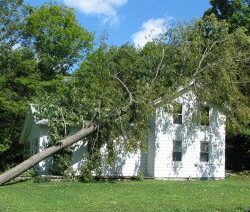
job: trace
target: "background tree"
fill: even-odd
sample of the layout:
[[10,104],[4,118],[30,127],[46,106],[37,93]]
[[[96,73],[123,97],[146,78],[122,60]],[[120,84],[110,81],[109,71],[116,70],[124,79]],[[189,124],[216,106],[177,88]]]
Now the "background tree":
[[249,34],[250,32],[250,1],[248,0],[210,0],[210,3],[212,7],[205,12],[205,15],[215,14],[218,19],[221,20],[227,20],[230,24],[230,30],[231,32],[240,27],[245,27],[248,31]]
[[50,5],[45,5],[33,9],[32,13],[27,17],[24,29],[25,42],[32,46],[38,62],[37,66],[44,79],[51,79],[58,73],[66,75],[68,70],[81,59],[92,45],[93,35],[82,27],[80,25],[77,20],[73,10],[67,7],[52,4]]
[[[20,60],[22,56],[16,53],[15,49],[21,41],[21,30],[23,26],[24,22],[23,21],[27,15],[27,8],[23,7],[22,2],[15,0],[9,1],[1,1],[0,14],[0,115],[0,153],[1,155],[0,170],[2,170],[4,166],[4,158],[9,155],[7,160],[12,161],[16,157],[17,151],[11,151],[11,154],[2,155],[2,151],[3,152],[9,149],[13,143],[12,141],[18,141],[18,132],[20,129],[21,124],[19,121],[19,126],[16,125],[20,117],[20,113],[17,112],[19,107],[17,103],[18,96],[16,92],[8,86],[13,84],[11,82],[13,79],[11,75],[15,72],[11,67],[15,67]],[[19,108],[22,108],[21,104]]]
[[[250,163],[249,165],[250,155],[250,127],[249,122],[246,122],[240,126],[242,127],[236,129],[235,127],[229,126],[226,140],[227,146],[226,156],[227,160],[227,169],[239,170],[250,169]],[[237,33],[237,29],[241,27],[245,28],[248,35],[250,35],[250,0],[221,0],[219,1],[215,0],[211,0],[210,3],[212,7],[204,13],[204,16],[214,13],[219,20],[224,20],[228,22],[230,31],[232,33]],[[249,101],[250,91],[250,71],[249,73],[250,65],[249,56],[243,60],[238,61],[238,65],[240,65],[241,75],[245,75],[245,79],[237,83],[242,93]],[[250,52],[249,46],[242,43],[240,47],[240,51],[245,52]],[[244,110],[247,114],[247,110],[242,108],[243,112]],[[246,40],[246,44],[250,41]]]

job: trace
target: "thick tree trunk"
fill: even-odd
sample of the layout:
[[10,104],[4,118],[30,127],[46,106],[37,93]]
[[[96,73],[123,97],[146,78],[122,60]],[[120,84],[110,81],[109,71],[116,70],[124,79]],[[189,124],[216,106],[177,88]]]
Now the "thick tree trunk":
[[45,150],[34,155],[20,164],[0,175],[0,185],[4,184],[4,183],[8,182],[21,174],[35,165],[39,162],[49,157],[59,151],[75,143],[88,135],[92,133],[96,130],[96,126],[92,125],[90,127],[82,129],[73,135],[66,138],[60,141],[59,140],[59,145],[52,146],[46,149]]

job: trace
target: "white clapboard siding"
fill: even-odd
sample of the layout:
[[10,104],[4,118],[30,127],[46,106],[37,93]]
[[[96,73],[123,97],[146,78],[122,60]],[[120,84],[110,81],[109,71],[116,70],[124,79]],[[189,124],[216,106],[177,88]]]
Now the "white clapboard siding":
[[84,156],[85,157],[87,153],[87,142],[81,140],[74,144],[73,145],[72,162],[72,168],[75,175],[79,175],[81,170],[81,168],[84,164],[85,160]]
[[[154,177],[159,178],[224,178],[225,174],[225,116],[214,108],[210,107],[210,125],[201,127],[191,122],[192,115],[195,110],[195,97],[191,92],[187,92],[175,100],[183,105],[183,124],[173,124],[172,115],[163,111],[160,107],[156,111],[156,117],[155,121],[156,131],[154,167]],[[175,162],[172,160],[173,140],[182,140],[182,149],[183,153],[181,162]],[[209,162],[200,162],[200,141],[206,141],[210,142],[210,158]]]
[[[107,165],[105,162],[105,160],[103,160],[103,167],[102,165],[103,171],[103,175],[106,176],[122,176],[126,177],[133,176],[137,176],[142,169],[143,162],[141,161],[142,157],[141,155],[141,151],[139,150],[133,153],[129,153],[124,150],[122,150],[121,154],[119,154],[114,166]],[[105,158],[104,154],[107,154],[106,149],[103,149],[103,159]]]
[[[43,151],[47,147],[49,142],[48,129],[47,127],[38,125],[37,124],[33,124],[31,128],[31,132],[28,138],[28,139],[30,143],[30,155]],[[50,166],[52,161],[52,157],[50,157],[38,163],[36,166],[40,175],[48,175],[49,173]],[[35,140],[36,144],[34,146],[34,142]]]
[[[138,175],[140,171],[144,171],[143,165],[144,167],[145,165],[145,157],[143,157],[142,152],[139,150],[133,153],[129,153],[122,149],[120,154],[119,154],[115,163],[112,167],[106,163],[107,155],[107,149],[105,146],[101,148],[102,162],[102,175],[105,176],[136,176]],[[72,168],[77,176],[80,172],[81,167],[85,164],[84,157],[87,153],[87,143],[82,141],[79,141],[78,143],[74,145],[73,156],[73,163]]]

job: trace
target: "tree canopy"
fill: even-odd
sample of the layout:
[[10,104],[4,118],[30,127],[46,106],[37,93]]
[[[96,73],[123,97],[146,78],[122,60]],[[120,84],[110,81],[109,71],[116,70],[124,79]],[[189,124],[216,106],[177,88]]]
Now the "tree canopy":
[[27,44],[32,46],[38,62],[38,68],[45,79],[51,79],[55,75],[59,73],[66,74],[70,67],[77,63],[86,54],[87,50],[91,48],[93,39],[93,35],[80,26],[72,9],[62,6],[55,5],[45,5],[33,9],[31,13],[27,18],[23,33]]
[[215,14],[218,19],[221,20],[227,20],[230,24],[230,31],[232,31],[240,27],[245,27],[248,31],[249,34],[250,32],[250,1],[248,0],[210,0],[210,3],[212,7],[205,12],[205,15]]

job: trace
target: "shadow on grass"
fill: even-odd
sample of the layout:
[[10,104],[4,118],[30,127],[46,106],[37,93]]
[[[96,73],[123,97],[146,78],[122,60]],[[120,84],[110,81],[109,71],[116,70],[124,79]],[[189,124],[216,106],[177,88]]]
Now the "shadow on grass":
[[31,179],[27,178],[25,179],[17,179],[6,183],[0,186],[7,186],[21,183],[25,182]]

